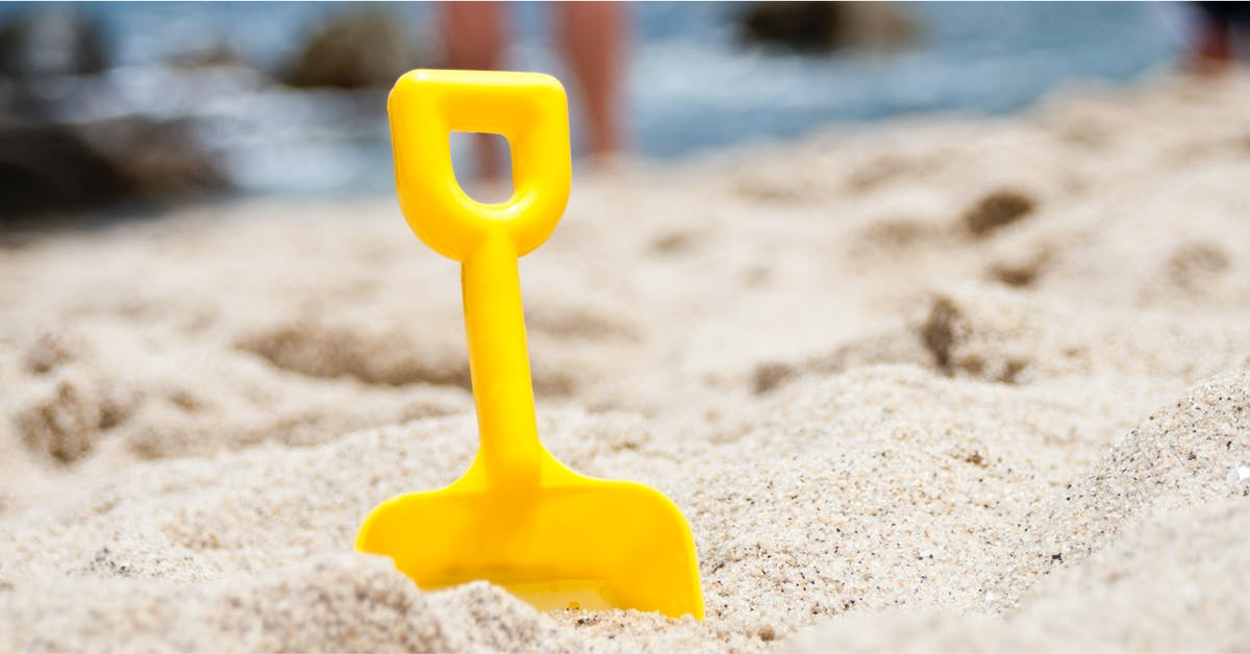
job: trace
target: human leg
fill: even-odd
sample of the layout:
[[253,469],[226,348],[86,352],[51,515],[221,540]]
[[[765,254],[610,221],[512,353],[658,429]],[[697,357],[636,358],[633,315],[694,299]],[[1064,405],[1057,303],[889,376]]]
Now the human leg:
[[592,156],[601,157],[612,154],[621,148],[621,78],[629,30],[627,9],[622,2],[560,2],[557,9],[559,15],[557,29],[565,57],[576,78],[586,109],[586,121]]
[[[442,6],[446,53],[449,68],[472,70],[497,70],[502,62],[502,54],[507,37],[503,14],[505,9],[500,2],[445,2]],[[500,154],[494,141],[487,135],[478,135],[475,139],[476,169],[480,177],[491,179],[498,177],[501,170]]]

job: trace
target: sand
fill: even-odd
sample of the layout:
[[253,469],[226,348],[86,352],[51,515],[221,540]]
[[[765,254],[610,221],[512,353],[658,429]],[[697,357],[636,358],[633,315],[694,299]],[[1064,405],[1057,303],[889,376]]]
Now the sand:
[[1211,81],[1160,77],[1128,90],[1071,89],[1014,118],[925,117],[703,156],[675,164],[627,164],[613,174],[578,173],[569,208],[556,236],[521,264],[540,425],[547,447],[577,471],[650,483],[671,497],[689,518],[698,546],[708,619],[673,620],[632,611],[540,613],[486,582],[424,593],[383,559],[350,551],[361,518],[386,496],[445,485],[466,468],[476,445],[455,264],[430,253],[407,229],[392,198],[239,200],[170,210],[152,218],[11,239],[0,256],[0,651],[279,651],[1250,650],[1250,324],[1243,318],[1250,303],[1250,78]]

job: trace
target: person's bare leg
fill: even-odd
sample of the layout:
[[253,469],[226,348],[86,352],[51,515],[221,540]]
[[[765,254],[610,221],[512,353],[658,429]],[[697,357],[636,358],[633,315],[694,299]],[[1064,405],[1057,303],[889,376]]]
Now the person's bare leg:
[[1201,36],[1193,66],[1198,72],[1208,74],[1217,74],[1223,72],[1228,68],[1233,57],[1230,29],[1227,24],[1216,22],[1210,22],[1203,26]]
[[[473,70],[494,70],[499,68],[506,37],[502,14],[506,8],[497,2],[444,2],[443,13],[446,52],[449,68]],[[477,173],[484,178],[492,181],[499,176],[501,169],[499,153],[492,139],[486,135],[478,135],[475,139]]]
[[627,8],[620,2],[562,2],[556,7],[560,14],[557,29],[566,58],[576,77],[586,107],[591,153],[600,160],[619,150],[622,145],[620,118],[621,110],[621,76],[629,30]]

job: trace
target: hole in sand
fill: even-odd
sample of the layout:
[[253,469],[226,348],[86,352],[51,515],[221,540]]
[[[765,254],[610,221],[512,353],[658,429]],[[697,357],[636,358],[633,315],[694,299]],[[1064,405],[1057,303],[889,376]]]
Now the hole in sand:
[[484,204],[501,203],[507,201],[513,193],[510,144],[503,135],[492,133],[477,133],[452,131],[451,136],[452,164],[457,183],[473,199]]
[[1036,207],[1036,202],[1031,196],[1019,191],[1008,189],[1002,189],[986,195],[964,212],[963,221],[968,231],[976,237],[983,237],[1002,227],[1015,222],[1033,212]]

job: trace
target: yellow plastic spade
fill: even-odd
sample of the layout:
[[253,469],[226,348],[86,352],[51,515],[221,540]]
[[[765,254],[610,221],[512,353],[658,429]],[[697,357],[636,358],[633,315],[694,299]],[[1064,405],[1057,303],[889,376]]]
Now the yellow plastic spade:
[[[391,556],[397,567],[425,588],[439,588],[482,579],[499,584],[541,609],[574,608],[630,608],[701,619],[704,614],[693,538],[678,507],[654,489],[630,482],[600,480],[575,473],[550,455],[538,438],[518,275],[517,258],[537,248],[553,231],[565,207],[570,185],[567,97],[557,79],[542,74],[419,70],[401,76],[388,100],[400,203],[411,228],[430,248],[462,263],[462,291],[480,439],[477,456],[464,476],[442,490],[401,495],[383,503],[369,514],[357,536],[356,549]],[[510,141],[515,191],[507,203],[481,204],[468,197],[454,180],[448,138],[452,131],[500,133]]]

